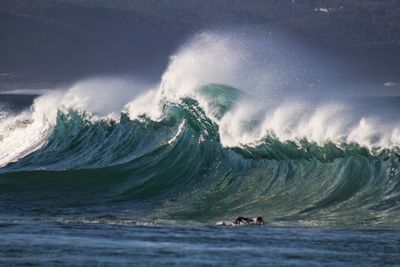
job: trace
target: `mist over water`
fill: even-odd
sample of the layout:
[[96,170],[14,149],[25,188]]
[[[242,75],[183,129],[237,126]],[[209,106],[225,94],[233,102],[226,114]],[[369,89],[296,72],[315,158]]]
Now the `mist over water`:
[[[230,31],[201,32],[181,47],[170,59],[170,63],[157,85],[124,78],[94,78],[78,82],[69,89],[49,92],[36,98],[29,110],[0,114],[0,181],[6,185],[1,191],[8,194],[20,191],[26,198],[12,205],[24,208],[32,195],[39,194],[56,206],[77,201],[89,210],[94,203],[101,202],[105,208],[94,212],[105,213],[111,209],[122,214],[139,214],[151,219],[211,222],[219,218],[229,218],[241,214],[260,214],[272,221],[294,221],[308,225],[399,225],[400,181],[399,163],[400,121],[396,116],[387,116],[399,111],[398,99],[368,98],[335,85],[335,65],[330,65],[323,56],[287,37]],[[75,195],[62,203],[53,194]],[[46,206],[45,202],[38,201],[38,206]],[[86,197],[79,202],[79,195]]]

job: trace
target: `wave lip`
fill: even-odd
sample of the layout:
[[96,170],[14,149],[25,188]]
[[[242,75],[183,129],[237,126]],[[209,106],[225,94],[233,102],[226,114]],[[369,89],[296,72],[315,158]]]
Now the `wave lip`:
[[[73,200],[81,203],[85,198],[87,208],[99,203],[112,207],[117,214],[128,207],[150,220],[187,220],[211,222],[217,218],[230,219],[239,214],[263,216],[272,222],[293,221],[308,225],[372,225],[399,226],[400,180],[399,162],[400,157],[397,149],[382,149],[375,151],[357,144],[337,145],[331,142],[322,146],[306,140],[282,141],[271,135],[255,144],[226,147],[221,143],[219,120],[233,108],[245,96],[235,89],[223,86],[213,84],[204,88],[202,93],[206,96],[211,88],[218,87],[212,94],[218,94],[206,109],[202,108],[200,102],[191,98],[182,99],[180,103],[171,103],[164,107],[164,115],[162,121],[154,121],[145,117],[133,121],[123,112],[119,121],[101,120],[91,121],[91,116],[73,111],[66,113],[58,112],[55,124],[45,143],[34,152],[3,168],[0,174],[0,181],[4,186],[1,193],[8,194],[18,192],[26,197],[33,196],[44,199],[36,204],[46,206],[49,199],[56,205],[66,205],[71,199],[54,200],[56,195],[75,196]],[[207,109],[213,111],[213,119],[209,118],[206,113]]]
[[[357,110],[347,102],[314,100],[297,97],[299,89],[290,87],[285,78],[292,73],[297,74],[297,67],[284,72],[286,65],[274,63],[289,60],[277,48],[269,60],[261,60],[266,53],[256,53],[259,46],[250,41],[211,33],[203,33],[181,48],[173,58],[158,86],[145,86],[141,88],[125,80],[113,79],[94,79],[77,83],[68,90],[46,94],[36,98],[31,108],[18,114],[7,114],[0,122],[0,198],[10,203],[2,208],[27,211],[32,206],[51,212],[68,207],[74,212],[78,209],[91,213],[124,215],[131,212],[150,220],[191,220],[205,222],[230,219],[239,216],[261,216],[272,222],[293,221],[310,225],[368,225],[399,226],[400,180],[399,163],[400,123],[394,119],[388,120],[378,111],[373,117],[363,109]],[[268,47],[279,48],[271,42],[267,42]],[[366,103],[367,109],[377,108]]]

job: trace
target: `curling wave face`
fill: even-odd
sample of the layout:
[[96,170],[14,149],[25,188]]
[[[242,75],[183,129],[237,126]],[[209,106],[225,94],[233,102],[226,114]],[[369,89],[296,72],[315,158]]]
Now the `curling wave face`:
[[[205,32],[197,37],[174,56],[159,86],[139,90],[127,81],[98,79],[82,82],[65,92],[50,93],[36,99],[30,110],[0,119],[0,199],[4,204],[1,209],[28,212],[45,211],[51,214],[102,214],[111,212],[123,216],[139,216],[151,219],[210,222],[245,215],[259,215],[270,221],[291,221],[315,225],[379,225],[400,227],[400,174],[399,165],[400,129],[396,121],[389,121],[355,111],[344,102],[312,102],[286,95],[297,95],[289,90],[276,93],[275,87],[281,88],[281,80],[287,78],[263,65],[249,51],[255,50],[251,43],[237,42],[235,38]],[[257,79],[246,79],[255,69]],[[288,67],[274,64],[274,69]]]

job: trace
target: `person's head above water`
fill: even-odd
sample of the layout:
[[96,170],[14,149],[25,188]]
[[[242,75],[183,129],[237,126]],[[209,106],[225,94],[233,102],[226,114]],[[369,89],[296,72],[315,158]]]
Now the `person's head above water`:
[[257,217],[256,219],[256,223],[259,224],[263,224],[264,222],[262,217]]

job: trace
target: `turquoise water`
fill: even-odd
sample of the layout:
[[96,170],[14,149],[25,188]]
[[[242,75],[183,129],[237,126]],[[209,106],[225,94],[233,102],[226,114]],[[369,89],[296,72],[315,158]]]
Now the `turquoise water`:
[[[339,144],[328,141],[321,145],[309,140],[283,141],[273,135],[266,136],[259,143],[227,147],[222,144],[221,125],[217,123],[245,94],[230,86],[213,84],[202,88],[201,93],[214,99],[209,104],[215,117],[211,118],[197,99],[188,97],[177,103],[166,103],[163,108],[164,118],[157,121],[145,116],[134,120],[122,111],[118,120],[93,120],[90,114],[77,110],[58,110],[54,126],[46,136],[43,145],[0,167],[0,261],[5,266],[71,266],[96,265],[105,266],[128,265],[225,265],[263,266],[268,265],[400,265],[399,227],[400,223],[400,159],[398,146],[371,150],[356,142]],[[262,216],[267,223],[259,227],[214,227],[215,221],[232,220],[239,216]],[[11,118],[28,107],[35,97],[9,97],[2,102],[7,102],[6,118]],[[8,140],[6,135],[20,129],[28,129],[36,122],[17,118],[14,125],[2,128],[2,141]],[[384,99],[361,99],[360,106],[383,101],[389,106],[389,113],[393,114],[398,98]],[[245,129],[255,129],[261,122],[256,119],[246,120]],[[0,160],[12,154],[5,153]]]

